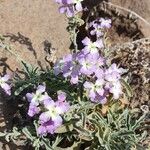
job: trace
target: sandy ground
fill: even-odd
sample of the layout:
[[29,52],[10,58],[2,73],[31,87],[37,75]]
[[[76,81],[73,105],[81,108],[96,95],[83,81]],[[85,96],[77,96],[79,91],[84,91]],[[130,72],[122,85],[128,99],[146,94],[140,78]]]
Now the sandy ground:
[[[45,56],[49,56],[50,50],[51,48],[55,48],[58,57],[62,56],[64,51],[66,54],[69,50],[70,41],[69,40],[69,36],[66,30],[67,22],[66,17],[58,13],[58,7],[56,3],[52,0],[12,0],[8,2],[8,0],[3,0],[0,4],[0,34],[4,35],[13,49],[15,49],[18,55],[26,61],[31,63],[35,65],[40,63],[44,66],[49,65],[45,61]],[[16,64],[16,59],[13,55],[8,52],[0,50],[1,63],[2,62],[9,65],[10,69],[14,70],[18,64]],[[3,69],[3,64],[0,68]],[[2,58],[6,58],[3,61]]]

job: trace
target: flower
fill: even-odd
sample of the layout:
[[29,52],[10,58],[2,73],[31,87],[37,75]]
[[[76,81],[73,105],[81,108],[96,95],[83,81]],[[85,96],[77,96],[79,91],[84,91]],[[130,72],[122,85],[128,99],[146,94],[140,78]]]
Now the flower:
[[110,82],[114,82],[119,80],[121,77],[121,73],[122,75],[123,69],[122,68],[118,68],[116,64],[114,62],[105,72],[105,79]]
[[67,16],[68,17],[73,17],[75,14],[75,10],[73,5],[64,5],[59,7],[59,12],[63,14],[64,12]]
[[46,135],[47,133],[54,134],[54,130],[55,131],[57,127],[55,126],[53,121],[52,120],[48,120],[50,121],[45,122],[38,127],[37,131],[39,135]]
[[39,114],[40,110],[40,108],[35,105],[34,105],[31,103],[30,103],[28,111],[28,115],[31,117],[32,117],[37,114]]
[[50,100],[51,99],[46,92],[45,93],[46,87],[43,85],[39,85],[37,88],[36,92],[34,93],[36,94],[32,93],[27,93],[26,96],[29,102],[33,104],[32,105],[38,106],[40,103],[44,102],[44,100]]
[[97,78],[98,79],[104,79],[104,74],[105,76],[104,70],[100,68],[98,68],[97,70],[96,68],[95,75]]
[[103,85],[104,87],[104,80],[102,79],[98,79],[94,82],[96,83],[88,82],[87,80],[84,84],[84,88],[87,90],[89,98],[93,99],[92,100],[96,98],[97,94],[100,96],[103,96],[105,91],[104,90]]
[[83,10],[81,2],[84,0],[74,0],[73,3],[74,1],[76,11],[79,12]]
[[102,40],[98,40],[94,42],[93,42],[87,37],[85,37],[82,41],[83,45],[85,46],[83,50],[83,51],[86,55],[87,53],[96,54],[98,53],[98,49],[103,47],[103,43]]
[[96,35],[98,38],[104,35],[103,29],[108,28],[112,27],[111,26],[111,19],[110,19],[99,18],[95,20],[90,23],[89,24],[89,28],[93,28],[92,29],[90,32],[91,35]]
[[99,57],[97,55],[87,54],[88,55],[83,55],[85,56],[81,58],[80,57],[79,62],[81,66],[80,72],[85,75],[90,75],[94,73],[94,72],[97,68],[96,67],[96,63],[97,59],[96,56]]
[[113,94],[114,99],[118,99],[122,92],[122,89],[120,81],[121,75],[123,73],[123,69],[122,68],[118,68],[116,64],[112,64],[105,72],[105,76],[106,84],[105,88],[109,90],[109,92]]
[[67,102],[66,101],[66,93],[61,91],[59,91],[57,92],[58,96],[58,100],[54,103],[56,103],[57,110],[59,114],[62,114],[68,111],[70,107],[69,103]]
[[70,80],[72,84],[76,84],[78,83],[78,79],[80,74],[80,67],[81,67],[77,60],[77,54],[70,54],[68,55],[64,57],[62,57],[64,58],[60,60],[60,64],[58,61],[54,66],[54,71],[55,75],[59,75],[57,74],[62,73],[65,78],[69,77],[72,79]]
[[59,6],[59,12],[61,13],[65,13],[68,17],[72,17],[77,13],[83,10],[81,2],[84,0],[56,0],[57,3],[61,4],[60,8]]
[[96,23],[93,23],[92,26],[93,26],[93,30],[90,31],[91,36],[92,35],[97,35],[95,36],[99,37],[103,36],[102,28],[100,24]]
[[11,95],[11,86],[7,83],[10,78],[11,77],[7,74],[2,77],[0,77],[0,84],[1,88],[5,91],[6,94]]
[[69,103],[67,102],[66,101],[66,93],[61,91],[59,91],[57,92],[58,96],[58,100],[55,102],[52,100],[45,100],[44,103],[44,107],[46,110],[45,112],[41,113],[41,115],[39,117],[40,125],[38,129],[38,133],[41,135],[43,135],[49,133],[54,134],[55,130],[60,126],[62,125],[63,120],[61,116],[61,114],[62,114],[68,111],[70,107]]
[[101,24],[100,24],[102,28],[110,28],[111,26],[111,19],[107,19],[101,18],[99,20]]

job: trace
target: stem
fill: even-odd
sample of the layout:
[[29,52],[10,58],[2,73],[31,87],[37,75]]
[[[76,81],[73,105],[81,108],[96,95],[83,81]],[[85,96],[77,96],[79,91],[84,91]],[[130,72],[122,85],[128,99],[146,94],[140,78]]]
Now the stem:
[[75,54],[78,50],[77,39],[77,33],[79,32],[76,32],[77,27],[75,26],[73,30],[73,41],[75,52]]

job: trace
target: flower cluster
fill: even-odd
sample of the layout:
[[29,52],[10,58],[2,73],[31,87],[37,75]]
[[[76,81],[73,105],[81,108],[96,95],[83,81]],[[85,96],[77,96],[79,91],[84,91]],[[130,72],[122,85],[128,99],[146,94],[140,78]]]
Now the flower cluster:
[[34,115],[39,114],[39,124],[38,131],[37,131],[39,135],[45,135],[48,133],[52,134],[56,132],[54,131],[61,125],[62,125],[63,120],[61,116],[63,113],[67,112],[70,106],[68,102],[66,102],[66,93],[61,91],[59,91],[57,92],[58,98],[57,96],[57,101],[52,100],[52,99],[46,92],[46,87],[43,85],[39,85],[35,93],[27,93],[26,96],[28,100],[30,103],[28,111],[28,115],[31,117],[36,116]]
[[11,77],[7,74],[2,77],[0,77],[0,87],[4,90],[6,94],[11,95],[11,86],[7,83],[10,78]]
[[110,93],[113,94],[113,98],[117,100],[122,93],[122,89],[120,81],[121,75],[123,71],[122,72],[122,68],[117,68],[116,64],[112,64],[107,70],[105,67],[98,70],[96,70],[95,75],[96,78],[92,81],[86,81],[84,84],[84,88],[86,89],[88,96],[91,100],[91,101],[96,102],[102,103],[102,104],[106,103],[107,99],[108,98]]
[[61,13],[65,13],[68,17],[72,17],[77,13],[83,10],[82,4],[80,3],[84,0],[54,0],[58,3],[62,5],[59,7],[59,12]]
[[109,68],[107,65],[104,57],[101,56],[99,50],[103,47],[103,43],[101,39],[97,40],[98,41],[93,42],[87,37],[85,37],[82,41],[84,47],[80,52],[76,53],[70,54],[66,56],[57,62],[54,66],[54,73],[55,75],[62,74],[65,78],[69,78],[72,84],[78,84],[80,78],[85,78],[86,80],[84,84],[84,87],[87,92],[87,96],[91,99],[90,100],[94,102],[105,103],[110,94],[112,94],[114,99],[118,99],[122,92],[122,90],[120,82],[121,74],[123,73],[121,68],[119,69],[116,64],[112,64]]
[[90,34],[92,35],[96,35],[97,38],[101,37],[101,35],[102,37],[104,33],[103,30],[105,29],[109,29],[111,26],[111,20],[109,19],[99,18],[95,20],[89,24],[89,28],[91,28]]

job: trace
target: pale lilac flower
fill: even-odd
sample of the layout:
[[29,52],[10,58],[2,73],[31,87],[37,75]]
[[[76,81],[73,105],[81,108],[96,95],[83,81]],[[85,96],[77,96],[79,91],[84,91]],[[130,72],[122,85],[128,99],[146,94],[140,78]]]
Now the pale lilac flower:
[[73,0],[55,0],[57,3],[62,4],[72,4],[73,2]]
[[93,28],[90,32],[91,35],[97,35],[95,36],[100,37],[104,35],[103,31],[102,33],[102,28],[100,24],[94,23],[93,26]]
[[104,93],[102,96],[98,94],[96,94],[95,98],[91,98],[91,101],[96,103],[105,104],[107,101],[107,99]]
[[118,99],[119,97],[122,93],[122,89],[120,81],[121,75],[123,73],[123,69],[122,68],[118,68],[116,64],[112,64],[105,72],[105,79],[107,83],[106,84],[105,88],[109,90],[109,92],[113,94],[114,99]]
[[51,100],[51,99],[46,92],[45,93],[46,87],[43,85],[39,85],[37,88],[36,92],[34,93],[27,93],[26,96],[29,102],[36,106],[40,105],[39,104],[44,102],[44,100]]
[[113,94],[113,98],[116,99],[120,98],[119,97],[122,93],[122,87],[120,81],[119,80],[115,82],[107,82],[105,88],[105,89],[109,90],[109,92]]
[[101,27],[104,28],[110,28],[111,26],[111,19],[108,19],[100,18]]
[[80,3],[84,0],[74,0],[75,8],[77,11],[78,12],[79,12],[83,10],[82,4]]
[[103,29],[108,28],[112,27],[111,26],[111,20],[109,19],[99,18],[101,19],[97,19],[93,21],[90,23],[89,24],[89,28],[92,28],[90,32],[91,35],[96,35],[98,38],[104,35]]
[[60,8],[59,6],[59,12],[61,13],[65,13],[68,17],[72,17],[77,13],[83,10],[81,2],[84,0],[56,0],[57,3],[61,4]]
[[110,82],[114,82],[119,80],[121,77],[121,76],[123,69],[122,68],[118,68],[116,64],[112,64],[105,72],[105,79]]
[[122,89],[121,84],[118,80],[118,82],[114,83],[112,87],[111,87],[109,91],[111,91],[109,92],[113,94],[113,96],[114,99],[119,99],[119,98],[122,93]]
[[87,37],[85,37],[82,41],[83,45],[85,46],[83,50],[85,53],[85,54],[89,53],[93,54],[97,54],[99,51],[99,49],[103,47],[103,43],[102,40],[98,40],[94,42],[93,42]]
[[95,67],[97,71],[100,67],[104,66],[105,62],[105,59],[99,55],[96,59],[95,57]]
[[66,93],[65,93],[61,91],[59,91],[58,94],[58,101],[54,102],[53,100],[48,100],[44,101],[44,104],[46,110],[48,110],[42,113],[41,114],[39,118],[40,123],[40,127],[38,129],[38,133],[42,135],[43,134],[49,133],[53,134],[55,132],[56,128],[57,128],[61,125],[62,125],[63,120],[61,116],[60,115],[66,112],[70,107],[69,103],[68,103],[65,101],[66,97]]
[[5,91],[6,94],[11,95],[11,86],[7,83],[10,78],[10,76],[6,74],[7,75],[5,75],[2,77],[0,77],[0,84],[1,88]]
[[59,12],[63,14],[64,13],[65,13],[67,17],[73,17],[75,14],[75,10],[73,5],[64,5],[59,7]]
[[58,94],[57,98],[58,96],[58,101],[64,102],[66,99],[66,93],[60,90],[61,91],[57,91],[57,96]]
[[57,121],[58,119],[58,121],[62,120],[60,114],[64,114],[63,113],[67,112],[70,107],[69,103],[64,100],[62,101],[63,100],[59,100],[55,102],[52,100],[46,100],[48,101],[44,101],[44,107],[48,110],[44,112],[40,115],[40,120],[44,122],[45,122],[51,119],[53,121]]
[[67,102],[66,101],[66,93],[61,91],[59,91],[57,92],[58,96],[58,100],[55,102],[57,110],[59,114],[62,114],[68,111],[70,107],[69,103]]
[[[96,61],[97,61],[95,56],[97,55],[92,56],[94,55],[91,54],[88,54],[83,57],[84,58],[79,59],[79,62],[81,66],[80,72],[85,75],[89,75],[93,74],[96,69],[97,69],[96,66]],[[94,58],[96,59],[93,59]]]
[[73,54],[68,58],[66,59],[68,60],[65,59],[66,62],[63,69],[63,76],[66,77],[70,76],[71,80],[70,80],[72,84],[77,84],[78,82],[79,77],[80,73],[80,67],[81,67],[76,58],[77,56],[77,54]]
[[39,114],[40,110],[40,108],[36,106],[31,103],[30,103],[28,111],[28,115],[31,117],[32,117],[37,114]]
[[105,74],[103,69],[99,68],[100,69],[96,69],[95,74],[95,75],[97,78],[98,79],[104,79],[104,76]]
[[63,59],[61,59],[55,63],[53,68],[54,70],[54,74],[57,75],[61,73],[62,73],[63,67],[64,67],[64,63],[65,63]]
[[51,120],[50,120],[46,122],[45,122],[38,127],[37,131],[39,135],[44,135],[44,136],[48,134],[46,133],[54,134],[54,131],[58,128],[53,124],[55,123]]
[[70,77],[70,82],[73,84],[77,84],[78,82],[79,77],[80,73],[80,67],[81,67],[77,60],[77,54],[70,54],[68,55],[64,57],[62,57],[64,58],[60,60],[60,65],[58,61],[56,65],[55,63],[54,70],[55,75],[59,75],[57,74],[62,73],[65,78]]
[[75,10],[73,2],[73,0],[55,0],[56,2],[62,5],[62,6],[59,7],[59,11],[60,13],[64,13],[69,17],[73,17],[75,14]]
[[87,80],[84,84],[84,87],[87,91],[89,98],[94,99],[95,99],[97,94],[101,96],[103,96],[105,91],[104,92],[104,87],[103,87],[105,82],[104,81],[103,79],[97,79],[95,83],[89,82]]

